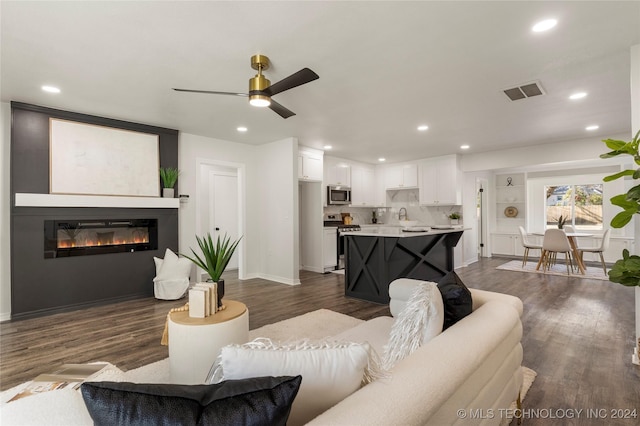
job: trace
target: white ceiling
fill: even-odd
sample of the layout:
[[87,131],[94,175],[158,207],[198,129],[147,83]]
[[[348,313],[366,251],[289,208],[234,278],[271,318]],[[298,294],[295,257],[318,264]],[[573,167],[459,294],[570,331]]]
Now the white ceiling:
[[[17,2],[1,1],[1,101],[17,101],[177,129],[184,132],[243,143],[260,144],[294,136],[303,145],[319,148],[326,144],[334,145],[330,155],[373,163],[381,156],[392,162],[460,152],[459,145],[470,144],[469,153],[592,137],[631,133],[630,80],[630,46],[640,43],[640,1],[498,2],[187,2],[183,1],[101,2]],[[251,76],[250,57],[257,53],[269,56],[273,66],[264,74],[274,83],[306,66],[318,73],[321,79],[274,96],[275,100],[298,114],[286,120],[269,110],[250,107],[246,98],[174,92],[171,87],[246,92]],[[538,79],[547,95],[511,102],[500,90]],[[551,16],[559,21],[557,27],[546,33],[531,33],[532,24]],[[40,91],[43,84],[55,85],[63,91],[57,96]],[[589,96],[579,101],[569,101],[569,94],[585,90]],[[585,132],[586,125],[599,124],[597,132]],[[422,123],[431,127],[425,133],[415,130]],[[235,131],[240,125],[250,128],[245,134]]]

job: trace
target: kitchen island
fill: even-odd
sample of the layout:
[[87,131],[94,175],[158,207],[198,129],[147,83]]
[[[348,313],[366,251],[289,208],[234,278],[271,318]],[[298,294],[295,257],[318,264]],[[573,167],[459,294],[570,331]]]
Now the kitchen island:
[[399,227],[365,228],[361,231],[344,233],[345,239],[345,296],[380,303],[389,304],[388,288],[390,283],[397,278],[408,278],[432,281],[437,281],[454,268],[453,249],[461,238],[464,228],[433,229],[423,232],[409,232]]

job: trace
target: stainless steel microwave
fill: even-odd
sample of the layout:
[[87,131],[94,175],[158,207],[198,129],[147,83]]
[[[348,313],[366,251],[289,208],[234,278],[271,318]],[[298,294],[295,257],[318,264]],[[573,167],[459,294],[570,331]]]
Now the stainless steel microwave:
[[335,186],[331,185],[327,187],[327,205],[346,205],[351,204],[351,188],[343,186]]

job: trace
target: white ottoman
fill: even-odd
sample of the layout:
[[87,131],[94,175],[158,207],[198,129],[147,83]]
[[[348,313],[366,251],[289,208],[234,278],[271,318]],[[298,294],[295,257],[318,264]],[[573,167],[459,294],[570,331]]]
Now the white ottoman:
[[203,384],[213,363],[218,356],[222,347],[232,343],[240,344],[248,342],[249,324],[249,316],[248,309],[243,303],[231,300],[224,300],[225,309],[205,318],[193,318],[188,316],[188,311],[173,312],[169,315],[168,324],[169,358],[171,378],[171,382],[177,384]]

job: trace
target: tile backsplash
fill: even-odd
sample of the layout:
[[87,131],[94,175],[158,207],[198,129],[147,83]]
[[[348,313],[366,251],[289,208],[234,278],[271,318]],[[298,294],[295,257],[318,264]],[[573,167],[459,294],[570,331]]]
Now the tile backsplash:
[[[444,225],[449,224],[448,215],[454,211],[461,212],[461,206],[420,206],[418,199],[418,190],[387,191],[387,207],[383,208],[374,208],[339,206],[324,207],[324,213],[344,213],[349,212],[354,219],[354,223],[359,224],[371,224],[372,213],[375,209],[379,223],[394,225],[399,224],[398,213],[402,207],[406,208],[408,220],[417,220],[420,225],[430,226],[431,225]],[[460,223],[464,223],[462,219]]]

